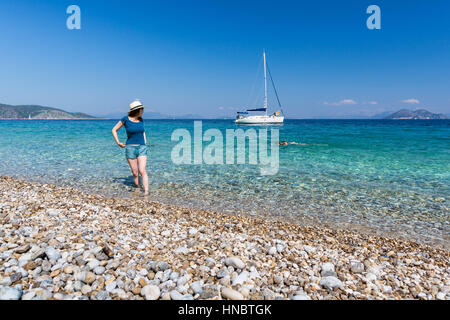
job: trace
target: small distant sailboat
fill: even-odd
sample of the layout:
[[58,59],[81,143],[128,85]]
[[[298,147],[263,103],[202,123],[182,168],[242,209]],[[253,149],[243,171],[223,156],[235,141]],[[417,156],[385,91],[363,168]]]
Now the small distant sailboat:
[[28,119],[31,120],[31,115],[30,113]]
[[[237,112],[235,123],[238,124],[282,124],[284,120],[284,116],[275,86],[269,69],[269,74],[275,93],[278,103],[280,110],[268,116],[268,108],[267,85],[267,71],[266,54],[264,50],[263,54],[264,64],[264,82],[265,88],[264,107],[260,108],[252,109],[248,109],[243,112]],[[249,112],[264,112],[264,114],[256,115],[250,115]]]

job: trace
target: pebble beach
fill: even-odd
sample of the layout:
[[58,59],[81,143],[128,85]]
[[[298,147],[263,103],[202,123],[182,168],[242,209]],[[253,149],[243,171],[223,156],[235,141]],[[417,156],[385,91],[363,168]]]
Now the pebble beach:
[[434,247],[416,242],[298,224],[282,220],[191,209],[149,201],[142,197],[130,198],[117,198],[83,192],[73,188],[25,181],[4,176],[0,180],[0,300],[119,300],[202,300],[206,299],[257,300],[289,299],[293,300],[352,299],[450,299],[450,280],[449,251],[444,247]]

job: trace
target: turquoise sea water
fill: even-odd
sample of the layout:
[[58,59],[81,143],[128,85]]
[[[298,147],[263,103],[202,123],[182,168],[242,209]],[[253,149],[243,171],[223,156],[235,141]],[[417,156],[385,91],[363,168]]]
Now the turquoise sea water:
[[[185,128],[193,134],[193,120],[146,120],[145,124],[150,150],[147,169],[150,177],[150,199],[164,202],[233,213],[277,216],[325,226],[351,228],[379,234],[391,235],[449,246],[450,162],[450,120],[287,120],[279,129],[280,140],[295,141],[306,145],[279,146],[279,170],[276,175],[262,176],[258,165],[243,164],[237,165],[175,165],[171,159],[171,151],[177,143],[170,140],[174,129]],[[115,145],[110,130],[118,120],[0,120],[0,174],[63,185],[69,185],[88,191],[120,196],[135,196],[139,192],[133,191],[131,174],[122,149]],[[231,120],[203,120],[203,131],[216,127],[225,137],[225,130],[238,128]],[[124,129],[118,135],[125,141]]]

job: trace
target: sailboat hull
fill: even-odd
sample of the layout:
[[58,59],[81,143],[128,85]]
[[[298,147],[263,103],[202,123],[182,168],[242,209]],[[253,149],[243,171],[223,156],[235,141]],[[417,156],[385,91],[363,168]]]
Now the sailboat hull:
[[284,116],[275,116],[259,115],[257,116],[249,116],[236,119],[235,122],[237,124],[282,124],[284,120]]

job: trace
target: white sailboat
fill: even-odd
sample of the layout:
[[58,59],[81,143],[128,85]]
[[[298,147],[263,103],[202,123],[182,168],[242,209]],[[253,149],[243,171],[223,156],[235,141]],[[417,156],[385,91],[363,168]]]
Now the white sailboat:
[[[269,69],[269,74],[271,79],[280,109],[281,110],[277,111],[270,115],[268,113],[268,108],[267,85],[267,70],[266,55],[264,50],[263,54],[264,64],[264,82],[265,88],[264,107],[260,108],[252,109],[248,109],[243,112],[238,112],[236,118],[235,123],[238,124],[282,124],[284,120],[284,115],[280,115],[280,113],[283,114],[276,90]],[[250,114],[250,112],[264,112],[264,114],[255,114],[257,115]]]

